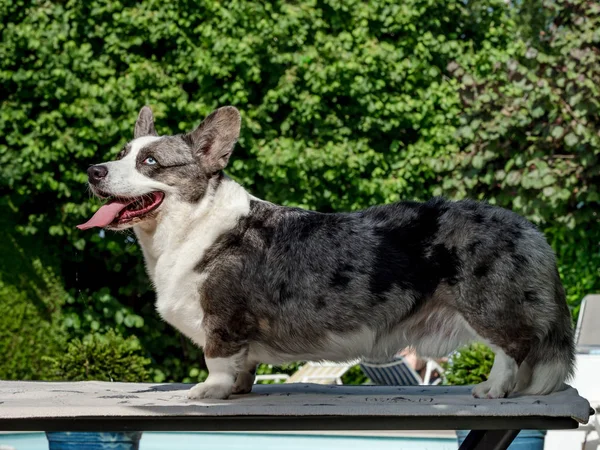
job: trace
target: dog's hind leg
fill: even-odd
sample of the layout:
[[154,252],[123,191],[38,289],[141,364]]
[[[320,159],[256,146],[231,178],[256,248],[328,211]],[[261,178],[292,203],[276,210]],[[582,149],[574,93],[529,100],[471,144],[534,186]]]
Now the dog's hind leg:
[[253,361],[247,359],[238,373],[233,389],[233,394],[246,394],[251,392],[254,383],[257,364]]
[[531,344],[534,340],[533,329],[517,319],[513,319],[512,322],[508,321],[501,310],[497,311],[492,310],[484,317],[474,314],[466,314],[462,316],[472,329],[473,340],[486,344],[496,354],[493,365],[487,380],[475,386],[472,391],[473,395],[478,398],[502,398],[514,393],[518,378],[519,368],[530,350]]
[[516,389],[520,394],[533,395],[544,395],[562,389],[565,382],[573,375],[575,356],[573,330],[569,311],[567,307],[564,291],[557,272],[555,278],[554,290],[556,314],[557,317],[552,325],[542,337],[533,345],[519,371],[518,382]]
[[490,348],[494,351],[495,357],[493,365],[489,376],[487,380],[475,386],[472,391],[473,395],[478,398],[503,398],[513,391],[517,381],[518,365],[516,360],[512,357],[508,355],[499,347],[489,343]]
[[533,346],[519,370],[518,381],[516,388],[519,394],[530,395],[543,395],[562,389],[566,380],[570,377],[573,371],[574,349],[572,334],[569,318],[566,318],[563,324],[558,324],[542,339]]

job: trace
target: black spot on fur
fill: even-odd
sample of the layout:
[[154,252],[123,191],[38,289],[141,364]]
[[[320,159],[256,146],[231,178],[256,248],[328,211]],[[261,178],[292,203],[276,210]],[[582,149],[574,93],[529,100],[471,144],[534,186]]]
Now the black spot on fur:
[[272,243],[274,232],[274,226],[268,222],[271,218],[271,213],[268,211],[261,211],[257,206],[255,200],[250,202],[251,211],[256,212],[255,214],[251,214],[242,220],[238,226],[238,231],[245,233],[251,238],[255,245],[263,247],[269,247]]
[[515,227],[508,227],[507,232],[508,237],[513,240],[515,241],[519,240],[522,236],[522,232],[521,231],[518,227],[514,226]]
[[485,220],[485,218],[483,214],[479,213],[475,213],[473,216],[473,221],[478,224],[482,224]]
[[275,300],[278,300],[279,303],[284,303],[289,301],[294,298],[294,292],[290,288],[289,283],[285,282],[281,282],[275,292],[276,292]]
[[315,306],[317,310],[320,310],[324,309],[327,305],[324,298],[321,296],[320,296],[316,299]]
[[459,273],[462,265],[455,249],[453,248],[450,249],[441,244],[439,244],[434,246],[430,260],[433,264],[437,277],[441,281],[445,281],[450,285],[455,285],[459,280]]
[[469,254],[473,255],[477,250],[479,248],[482,246],[482,241],[480,240],[475,240],[467,245],[467,250]]
[[337,288],[345,288],[350,282],[352,280],[353,270],[352,266],[346,264],[339,270],[334,273],[331,282],[331,286]]
[[383,221],[383,208],[376,211],[378,219],[382,222],[376,230],[379,240],[379,244],[375,250],[375,269],[370,278],[370,289],[373,295],[381,300],[385,299],[385,294],[395,286],[405,289],[415,289],[421,297],[432,293],[444,276],[440,270],[443,257],[436,253],[428,260],[425,256],[439,229],[439,218],[448,208],[444,201],[436,199],[424,204],[408,203],[403,203],[398,206],[408,210],[413,209],[417,216],[405,223],[395,225],[394,209],[387,209],[388,219]]
[[505,243],[505,251],[506,251],[511,254],[515,252],[516,248],[516,242],[512,240],[506,240]]
[[477,210],[481,208],[481,204],[476,203],[476,202],[468,200],[464,200],[462,203],[462,204],[466,210],[473,211]]
[[513,253],[512,255],[512,259],[514,267],[515,272],[520,273],[527,267],[528,263],[528,259],[523,255],[519,253]]
[[385,303],[389,301],[389,297],[385,295],[373,295],[369,297],[369,307],[372,308]]
[[486,261],[487,262],[482,262],[475,267],[474,271],[474,275],[479,278],[481,278],[487,276],[490,271],[491,267],[490,263]]
[[500,234],[498,237],[498,249],[505,252],[512,253],[516,252],[517,243],[522,235],[520,231],[514,228],[507,228],[504,233]]
[[533,303],[539,303],[540,301],[539,297],[537,296],[535,292],[529,291],[525,291],[524,294],[524,299],[526,302]]
[[300,217],[298,227],[298,237],[302,240],[306,240],[312,236],[323,226],[323,222],[320,218],[315,215],[311,214],[305,214]]

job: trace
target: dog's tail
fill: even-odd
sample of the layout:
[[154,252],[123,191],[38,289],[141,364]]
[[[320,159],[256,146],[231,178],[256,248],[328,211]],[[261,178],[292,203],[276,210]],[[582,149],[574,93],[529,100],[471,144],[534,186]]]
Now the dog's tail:
[[544,395],[564,388],[564,384],[573,374],[575,361],[574,334],[570,313],[566,304],[565,293],[557,273],[556,275],[555,288],[555,299],[560,311],[562,319],[553,325],[546,335],[533,345],[528,355],[519,368],[516,391],[522,394],[531,395]]

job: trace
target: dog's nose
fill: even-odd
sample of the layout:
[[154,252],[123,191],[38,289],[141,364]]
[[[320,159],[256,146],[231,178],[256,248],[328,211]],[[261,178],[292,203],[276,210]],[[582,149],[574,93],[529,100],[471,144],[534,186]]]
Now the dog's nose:
[[108,173],[107,167],[103,165],[94,165],[89,167],[87,171],[90,184],[96,184],[106,177]]

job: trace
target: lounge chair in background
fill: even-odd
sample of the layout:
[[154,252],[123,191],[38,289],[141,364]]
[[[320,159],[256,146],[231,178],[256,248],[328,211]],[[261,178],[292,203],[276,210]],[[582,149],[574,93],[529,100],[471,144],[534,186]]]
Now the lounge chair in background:
[[282,381],[286,383],[305,383],[328,384],[342,384],[341,378],[354,364],[321,363],[307,362],[291,375],[281,374],[257,375],[255,382],[267,380]]
[[582,300],[576,329],[576,348],[578,354],[585,354],[596,353],[600,354],[600,295],[595,294],[593,295],[588,295]]
[[[417,371],[401,356],[396,356],[394,360],[386,363],[375,363],[363,361],[360,366],[364,373],[374,384],[383,385],[403,386],[420,385],[438,385],[441,381],[441,376],[443,369],[438,363],[433,360],[427,360],[426,364],[424,377],[421,377]],[[438,376],[434,380],[434,375],[437,371]]]

